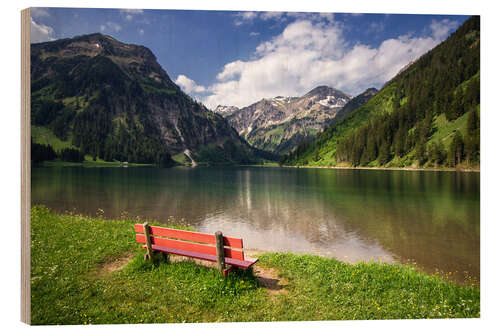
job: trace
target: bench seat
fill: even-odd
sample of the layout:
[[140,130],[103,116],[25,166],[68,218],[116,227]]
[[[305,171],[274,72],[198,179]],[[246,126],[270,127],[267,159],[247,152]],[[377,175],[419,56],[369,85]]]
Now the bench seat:
[[[217,262],[217,256],[213,255],[196,252],[166,247],[156,245],[152,245],[152,250],[183,256],[215,262]],[[225,257],[225,263],[229,265],[237,267],[246,269],[250,267],[258,261],[258,258],[253,258],[247,257],[246,260],[241,260]],[[146,248],[146,246],[144,245],[141,247]]]

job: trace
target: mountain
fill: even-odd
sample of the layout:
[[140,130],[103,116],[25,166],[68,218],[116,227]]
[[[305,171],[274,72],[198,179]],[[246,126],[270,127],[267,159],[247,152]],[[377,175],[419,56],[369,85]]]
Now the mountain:
[[376,88],[368,88],[364,92],[353,98],[346,104],[344,106],[337,114],[330,124],[330,126],[341,120],[341,119],[355,110],[366,103],[374,96],[379,92]]
[[393,167],[430,167],[479,168],[480,146],[480,129],[479,125],[480,99],[480,23],[479,16],[472,16],[443,42],[402,70],[392,79],[370,100],[328,127],[316,137],[313,142],[302,144],[281,159],[280,163],[285,165]]
[[[145,163],[171,162],[170,157],[177,154],[209,163],[250,163],[256,159],[255,152],[231,127],[223,118],[190,98],[175,84],[157,62],[153,53],[143,46],[122,43],[112,37],[98,33],[31,45],[31,122],[35,133],[48,130],[67,146],[75,148],[85,154],[108,161],[114,160]],[[36,143],[45,143],[40,138],[34,137]]]
[[219,105],[212,111],[224,117],[229,115],[239,110],[239,108],[235,106],[229,106]]
[[336,89],[325,86],[319,86],[301,97],[287,97],[279,96],[269,99],[263,99],[253,104],[230,113],[225,118],[233,127],[243,137],[252,145],[260,149],[277,153],[287,152],[295,147],[301,142],[310,140],[332,120],[336,117],[337,113],[352,97]]

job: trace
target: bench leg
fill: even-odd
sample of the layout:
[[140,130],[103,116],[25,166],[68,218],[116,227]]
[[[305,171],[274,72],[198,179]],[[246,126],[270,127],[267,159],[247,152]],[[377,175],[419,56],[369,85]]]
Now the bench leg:
[[232,271],[236,268],[233,266],[229,266],[229,268],[226,268],[222,270],[222,273],[225,278],[231,270]]

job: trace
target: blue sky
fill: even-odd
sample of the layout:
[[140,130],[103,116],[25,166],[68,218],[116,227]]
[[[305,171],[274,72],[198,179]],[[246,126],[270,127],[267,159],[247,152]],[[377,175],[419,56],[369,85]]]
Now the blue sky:
[[243,107],[261,99],[279,95],[290,96],[300,96],[318,85],[326,84],[352,95],[358,94],[370,87],[379,88],[409,62],[414,60],[443,40],[469,17],[467,16],[445,15],[422,15],[266,12],[202,11],[92,9],[66,8],[37,8],[32,10],[32,43],[97,32],[110,35],[122,42],[144,45],[152,50],[161,65],[175,82],[189,94],[212,108],[219,104]]

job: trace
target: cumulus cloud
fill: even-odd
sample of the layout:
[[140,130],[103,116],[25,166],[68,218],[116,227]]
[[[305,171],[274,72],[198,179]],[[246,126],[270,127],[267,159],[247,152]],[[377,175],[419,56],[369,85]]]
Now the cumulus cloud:
[[118,32],[122,30],[122,27],[118,24],[114,22],[109,21],[104,24],[100,25],[100,31],[103,32]]
[[31,26],[30,30],[31,34],[31,43],[36,43],[50,41],[55,40],[54,35],[54,30],[52,27],[42,24],[35,22],[32,17],[31,20]]
[[182,75],[178,75],[177,80],[176,78],[175,83],[181,87],[187,94],[197,93],[201,93],[205,92],[206,88],[202,86],[196,84],[196,82],[186,76],[181,74]]
[[265,21],[272,20],[280,22],[285,21],[289,17],[290,13],[278,12],[271,11],[265,12],[252,12],[249,11],[245,12],[240,12],[235,14],[235,18],[234,23],[237,26],[244,24],[251,24],[256,20],[260,20]]
[[456,29],[458,26],[458,22],[449,20],[450,19],[444,19],[440,21],[437,21],[433,20],[430,26],[431,32],[432,30],[432,35],[435,39],[439,39],[441,40],[445,38],[449,35],[451,31]]
[[385,40],[377,46],[373,46],[357,43],[353,45],[346,42],[343,37],[343,26],[335,22],[300,20],[287,25],[281,34],[257,46],[252,58],[246,61],[238,60],[226,64],[216,77],[216,82],[207,88],[203,102],[210,108],[220,104],[224,105],[247,106],[263,98],[270,98],[278,95],[299,96],[319,85],[327,85],[344,91],[352,95],[358,94],[370,87],[380,87],[394,76],[402,67],[415,60],[443,40],[453,28],[457,26],[456,22],[445,20],[433,22],[430,28],[432,33],[428,36],[405,35]]

